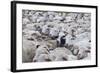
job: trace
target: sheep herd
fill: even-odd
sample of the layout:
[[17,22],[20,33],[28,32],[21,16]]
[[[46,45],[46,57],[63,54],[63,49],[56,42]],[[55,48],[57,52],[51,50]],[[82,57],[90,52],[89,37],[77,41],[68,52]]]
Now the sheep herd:
[[22,40],[23,44],[22,51],[22,62],[26,63],[29,62],[44,62],[59,61],[63,61],[80,60],[90,60],[91,58],[91,15],[90,13],[72,12],[67,12],[49,11],[31,10],[22,10]]

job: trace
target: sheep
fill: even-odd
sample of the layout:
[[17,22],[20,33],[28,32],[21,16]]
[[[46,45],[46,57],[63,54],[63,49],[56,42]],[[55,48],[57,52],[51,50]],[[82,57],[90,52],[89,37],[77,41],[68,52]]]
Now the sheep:
[[76,56],[79,54],[79,46],[75,45],[74,44],[71,50],[72,54]]
[[66,41],[65,46],[67,44],[72,45],[73,44],[75,40],[71,40],[72,36],[69,34],[65,37],[66,39]]
[[49,34],[52,39],[53,39],[57,38],[59,34],[59,30],[55,27],[50,29],[50,33]]
[[84,14],[83,19],[86,21],[90,21],[91,20],[90,17],[91,15],[87,13],[88,14]]
[[73,21],[71,16],[66,16],[68,17],[65,17],[64,23],[68,23]]
[[24,28],[23,33],[26,34],[28,36],[34,36],[32,35],[37,36],[41,36],[41,34],[37,31],[25,29]]
[[40,16],[38,16],[37,23],[44,22],[46,22],[48,20],[48,16],[47,12],[41,13],[43,14],[39,13],[40,14],[42,15]]
[[27,30],[23,32],[26,32],[22,35],[25,35],[23,37],[28,40],[31,41],[33,41],[38,42],[36,41],[41,42],[42,40],[41,34],[37,31]]
[[59,20],[60,21],[64,19],[62,16],[57,14],[54,18],[54,20]]
[[55,12],[51,11],[48,11],[47,14],[50,15],[55,15]]
[[37,58],[39,58],[41,54],[49,54],[48,47],[45,45],[38,45],[37,50],[36,48],[34,59],[33,57],[33,62],[37,60],[39,59]]
[[22,19],[22,24],[25,25],[30,23],[30,19],[29,21],[28,17]]
[[[61,32],[59,32],[59,35],[57,39],[57,44],[58,46],[63,47],[66,46],[67,43],[70,42],[68,41],[70,39],[70,36],[68,37],[68,34],[61,31]],[[68,37],[68,38],[67,37]]]
[[66,61],[74,59],[76,59],[75,55],[74,57],[73,55],[73,59],[71,55],[72,55],[71,51],[63,47],[59,47],[57,48],[52,51],[51,50],[49,55],[51,60],[54,61]]
[[35,30],[34,24],[27,24],[26,27],[27,29],[31,30]]
[[33,14],[30,18],[30,19],[32,23],[36,23],[38,18],[38,16],[34,15]]
[[39,17],[37,20],[37,23],[44,22],[48,21],[47,20],[47,17],[41,17],[43,16]]
[[32,62],[32,58],[35,56],[36,46],[34,41],[30,41],[25,39],[26,38],[23,38],[23,42],[22,55],[22,62]]
[[[85,32],[77,35],[76,34],[77,40],[78,41],[82,41],[80,40],[85,39],[86,41],[86,42],[92,38],[90,36],[91,34],[87,32]],[[85,42],[85,41],[84,40],[84,42]]]
[[79,52],[77,56],[77,59],[80,60],[85,58],[89,55],[88,54],[85,49],[86,48],[81,48],[80,47]]
[[42,34],[49,35],[50,29],[47,25],[44,25],[42,28]]
[[59,45],[60,47],[64,47],[66,42],[66,40],[65,36],[63,36],[60,38]]
[[51,40],[47,40],[46,43],[48,47],[49,50],[54,50],[57,46],[57,40],[55,40],[49,39]]
[[47,54],[42,54],[38,56],[38,58],[33,59],[33,62],[42,62],[51,61],[51,60]]
[[91,44],[88,40],[84,39],[85,40],[78,42],[74,44],[80,46],[78,47],[83,47],[85,51],[86,50],[89,50],[89,47],[91,47]]

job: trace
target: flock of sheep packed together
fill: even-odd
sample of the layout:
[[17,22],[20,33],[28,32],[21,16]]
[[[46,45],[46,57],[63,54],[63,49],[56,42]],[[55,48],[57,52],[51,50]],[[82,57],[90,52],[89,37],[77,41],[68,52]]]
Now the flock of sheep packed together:
[[91,58],[91,14],[89,13],[69,12],[65,12],[49,11],[31,10],[22,10],[22,36],[23,40],[22,57],[22,62],[26,63],[29,62],[44,62],[59,61],[63,61],[80,60],[90,60]]

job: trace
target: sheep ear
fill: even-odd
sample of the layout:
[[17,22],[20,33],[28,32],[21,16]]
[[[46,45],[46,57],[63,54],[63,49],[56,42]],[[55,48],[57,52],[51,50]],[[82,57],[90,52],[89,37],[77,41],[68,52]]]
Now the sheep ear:
[[36,48],[37,48],[41,45],[37,45]]

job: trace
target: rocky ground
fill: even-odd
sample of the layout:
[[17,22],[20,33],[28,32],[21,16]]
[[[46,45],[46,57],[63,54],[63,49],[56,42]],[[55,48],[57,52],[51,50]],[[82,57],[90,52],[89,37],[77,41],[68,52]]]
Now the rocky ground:
[[22,56],[22,60],[24,63],[31,62],[41,62],[58,61],[62,61],[79,60],[90,60],[91,58],[91,14],[89,13],[82,13],[68,12],[64,12],[46,11],[42,11],[26,10],[22,10],[22,33],[23,41]]

